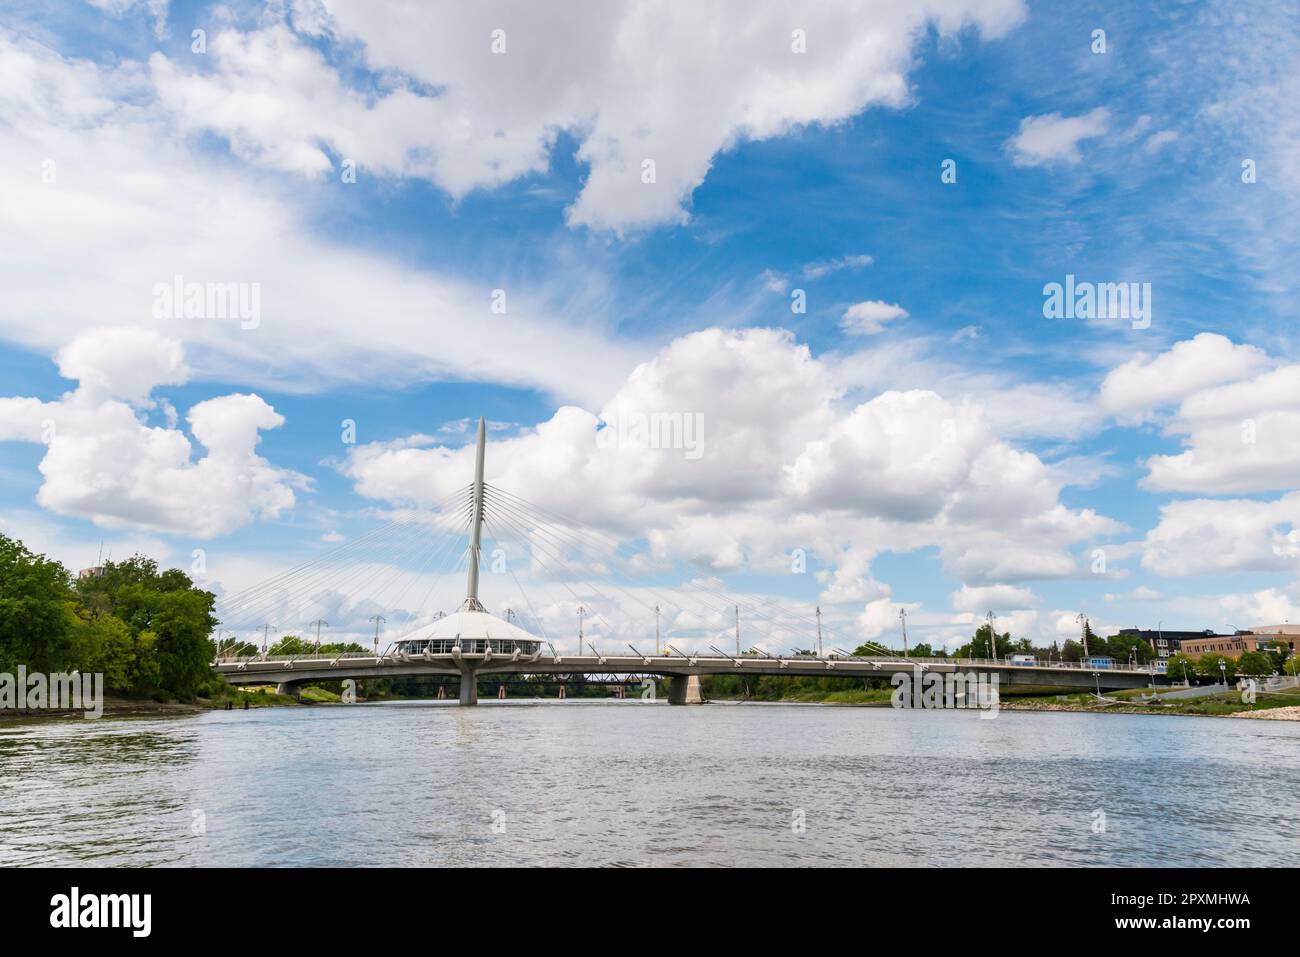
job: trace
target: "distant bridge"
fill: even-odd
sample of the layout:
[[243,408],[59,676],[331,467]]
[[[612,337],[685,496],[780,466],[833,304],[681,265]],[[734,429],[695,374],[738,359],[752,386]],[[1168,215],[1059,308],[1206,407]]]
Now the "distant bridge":
[[784,676],[891,679],[895,674],[957,674],[997,675],[999,686],[1034,686],[1106,690],[1147,687],[1155,679],[1152,670],[1127,668],[1094,668],[1070,662],[1030,665],[983,659],[817,656],[570,655],[526,655],[519,652],[464,654],[453,651],[445,654],[401,655],[369,655],[355,654],[234,658],[217,662],[216,668],[233,685],[275,685],[281,693],[293,693],[302,683],[351,679],[357,680],[427,676],[452,676],[460,678],[460,703],[476,704],[478,679],[525,676],[563,679],[576,675],[650,675],[673,678],[669,699],[672,704],[703,703],[699,680],[703,675]]
[[[922,658],[892,655],[860,656],[835,649],[831,655],[822,655],[822,621],[819,607],[815,621],[806,619],[801,627],[815,627],[817,654],[803,651],[775,656],[756,648],[747,653],[740,651],[740,603],[735,604],[737,653],[734,657],[711,645],[712,655],[683,654],[668,644],[671,654],[644,655],[629,643],[630,655],[604,655],[582,634],[583,608],[579,608],[578,648],[592,654],[561,654],[547,641],[551,654],[543,654],[542,638],[488,612],[478,598],[483,525],[493,514],[520,528],[522,500],[487,485],[484,480],[486,433],[484,419],[479,419],[474,483],[453,497],[453,516],[469,533],[466,597],[458,612],[440,616],[397,639],[383,655],[358,653],[267,656],[265,643],[262,655],[220,659],[215,667],[232,685],[274,685],[289,694],[306,682],[430,676],[457,676],[460,704],[476,704],[478,679],[531,676],[564,682],[574,676],[650,675],[671,678],[670,704],[703,703],[700,678],[706,675],[833,677],[888,680],[902,674],[997,676],[998,684],[1104,690],[1143,687],[1155,681],[1152,670],[1059,662],[1029,664],[987,659]],[[310,593],[311,561],[226,602],[237,616],[262,606],[281,589],[295,588]],[[538,521],[539,538],[561,543],[552,517]],[[655,604],[657,650],[660,646],[658,624],[659,606]],[[757,615],[775,620],[760,604]],[[874,650],[869,641],[862,648]]]

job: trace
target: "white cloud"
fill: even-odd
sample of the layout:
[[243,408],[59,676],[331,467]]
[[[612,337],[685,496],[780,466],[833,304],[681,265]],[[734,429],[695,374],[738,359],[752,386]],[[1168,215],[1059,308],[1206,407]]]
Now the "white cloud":
[[[183,342],[195,377],[298,392],[378,380],[398,386],[437,378],[493,381],[585,401],[608,395],[644,351],[633,339],[608,333],[599,319],[573,324],[568,315],[604,315],[610,294],[588,261],[567,263],[560,251],[545,283],[516,279],[508,270],[485,277],[439,275],[316,234],[311,192],[241,171],[232,164],[186,148],[152,102],[151,73],[129,60],[110,67],[63,57],[46,46],[0,32],[0,166],[24,173],[0,178],[0,227],[8,239],[0,268],[0,336],[49,353],[95,326],[135,326]],[[256,283],[261,290],[262,320],[255,330],[217,319],[154,319],[153,289],[179,275],[187,281]],[[491,311],[491,290],[500,287],[508,293],[506,314]],[[55,181],[41,183],[43,164],[52,158]]]
[[1300,492],[1293,492],[1275,501],[1200,499],[1175,501],[1161,507],[1160,520],[1145,536],[1142,554],[1143,567],[1165,576],[1187,576],[1246,570],[1290,570],[1300,566]]
[[886,323],[908,316],[908,312],[896,304],[890,304],[883,301],[864,301],[852,305],[844,312],[840,322],[841,329],[847,333],[859,335],[874,335],[883,331]]
[[144,529],[209,538],[230,532],[257,517],[275,517],[294,505],[293,487],[306,487],[303,477],[271,465],[255,452],[262,430],[279,427],[285,420],[257,395],[227,395],[200,402],[188,411],[191,434],[208,452],[195,461],[189,439],[176,428],[149,426],[123,398],[143,403],[149,395],[125,378],[130,357],[141,361],[142,383],[182,382],[183,358],[176,342],[108,329],[90,334],[61,351],[62,370],[87,376],[80,388],[52,403],[24,397],[0,398],[0,441],[46,442],[47,449],[39,467],[44,480],[36,500],[54,513],[86,517],[103,527]]
[[1186,448],[1177,454],[1153,455],[1144,462],[1149,471],[1140,484],[1153,490],[1230,494],[1292,489],[1300,472],[1300,364],[1276,365],[1263,350],[1247,345],[1236,345],[1222,335],[1203,333],[1154,357],[1140,356],[1110,371],[1099,390],[1101,405],[1124,422],[1140,422],[1174,402],[1178,409],[1165,418],[1165,432],[1181,437]]
[[[1060,480],[1036,456],[1000,441],[975,405],[953,405],[932,391],[888,392],[846,408],[823,364],[787,334],[763,329],[732,331],[712,329],[681,337],[636,369],[600,412],[607,422],[632,412],[699,414],[702,427],[698,456],[684,450],[598,446],[595,414],[568,406],[534,429],[491,443],[487,480],[554,510],[628,537],[644,535],[655,558],[694,560],[719,569],[788,567],[791,550],[804,547],[833,571],[824,584],[827,602],[878,601],[889,592],[869,575],[874,552],[853,543],[886,541],[894,552],[937,547],[949,571],[972,584],[1003,583],[1080,573],[1070,546],[1120,528],[1092,511],[1067,509],[1059,500]],[[428,504],[454,491],[471,473],[471,447],[449,448],[418,440],[356,446],[342,468],[367,497]]]
[[960,590],[952,594],[951,599],[954,609],[965,612],[982,613],[990,610],[999,612],[1029,608],[1037,604],[1038,598],[1030,589],[1007,585],[995,585],[980,587],[964,586]]
[[187,381],[189,373],[184,364],[182,344],[148,329],[136,327],[110,327],[88,331],[58,351],[57,360],[62,377],[80,381],[79,390],[89,398],[120,399],[136,404],[144,402],[155,388],[161,385],[175,385]]
[[1295,594],[1275,588],[1267,588],[1250,593],[1226,595],[1219,598],[1218,605],[1235,627],[1252,628],[1300,621],[1300,601]]
[[1110,413],[1127,420],[1139,420],[1152,409],[1177,402],[1210,386],[1244,379],[1268,365],[1267,355],[1255,346],[1234,344],[1225,336],[1215,333],[1200,333],[1191,339],[1179,342],[1165,352],[1153,357],[1141,355],[1113,369],[1105,378],[1100,389],[1101,405]]
[[807,279],[818,279],[845,269],[856,270],[870,266],[874,261],[872,256],[864,254],[852,254],[829,260],[809,263],[804,265],[802,269],[802,276]]
[[1104,135],[1109,127],[1109,112],[1099,106],[1088,113],[1073,117],[1065,117],[1056,112],[1022,119],[1018,133],[1006,142],[1015,166],[1030,167],[1060,162],[1072,164],[1081,161],[1079,147],[1080,141]]
[[[742,141],[782,136],[801,125],[842,121],[873,105],[900,107],[908,101],[907,72],[913,64],[915,43],[929,23],[946,35],[972,25],[988,38],[1002,36],[1025,16],[1021,0],[936,0],[886,5],[850,0],[821,4],[793,18],[783,3],[727,2],[683,7],[668,0],[636,0],[540,7],[502,3],[425,3],[328,0],[310,17],[295,20],[311,37],[327,33],[342,43],[355,43],[367,66],[381,76],[379,91],[349,88],[320,54],[284,24],[271,24],[246,35],[226,30],[210,43],[212,71],[200,71],[156,53],[150,63],[158,87],[184,124],[222,134],[240,155],[272,168],[320,177],[331,168],[331,151],[379,174],[424,177],[456,196],[546,170],[560,130],[579,139],[578,159],[590,167],[582,190],[567,213],[570,224],[620,231],[686,220],[692,191],[704,180],[716,155]],[[792,31],[806,30],[808,53],[792,53]],[[505,53],[492,54],[493,30],[504,30]],[[655,163],[654,182],[645,182],[645,161]]]

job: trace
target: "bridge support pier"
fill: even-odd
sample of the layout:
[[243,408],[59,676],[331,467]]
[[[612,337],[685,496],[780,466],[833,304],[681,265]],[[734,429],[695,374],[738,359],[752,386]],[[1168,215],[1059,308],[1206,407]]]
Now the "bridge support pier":
[[478,700],[475,672],[473,668],[462,662],[460,666],[461,672],[459,690],[459,705],[476,705]]
[[669,693],[669,705],[697,705],[705,703],[701,682],[699,675],[679,676],[671,677]]
[[291,695],[296,698],[300,698],[300,692],[297,684],[287,683],[278,683],[276,687],[276,693],[283,695]]

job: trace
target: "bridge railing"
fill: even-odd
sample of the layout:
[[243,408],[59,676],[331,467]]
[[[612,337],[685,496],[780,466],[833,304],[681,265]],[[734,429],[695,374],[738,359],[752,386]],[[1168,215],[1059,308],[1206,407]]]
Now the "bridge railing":
[[222,663],[250,663],[263,661],[270,662],[300,661],[373,658],[378,657],[372,653],[345,652],[341,653],[320,653],[289,655],[269,655],[233,656],[227,655],[219,656],[217,660]]
[[[950,665],[958,667],[988,667],[1049,670],[1076,670],[1086,672],[1118,672],[1152,674],[1156,670],[1150,666],[1129,667],[1125,665],[1101,667],[1080,662],[1040,661],[1032,664],[1011,662],[1004,659],[975,658],[876,656],[869,657],[832,655],[820,657],[812,655],[758,657],[744,654],[738,659],[714,655],[655,655],[637,656],[612,654],[596,659],[649,658],[668,661],[681,660],[720,662],[735,660],[751,661],[780,660],[791,662],[806,661],[877,663],[928,665]],[[262,656],[223,656],[218,659],[218,663],[231,664],[266,662],[302,662],[326,660],[373,659],[379,657],[372,653],[344,652]],[[566,659],[596,658],[590,655],[562,655]],[[400,656],[386,655],[391,660],[401,660]]]

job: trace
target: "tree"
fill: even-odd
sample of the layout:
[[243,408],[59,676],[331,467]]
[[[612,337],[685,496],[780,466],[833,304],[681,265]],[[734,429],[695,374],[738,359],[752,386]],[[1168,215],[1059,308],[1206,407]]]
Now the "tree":
[[1172,680],[1184,680],[1189,683],[1199,675],[1196,661],[1187,655],[1180,653],[1175,653],[1167,659],[1166,674]]
[[1211,683],[1217,683],[1226,678],[1230,683],[1235,677],[1238,663],[1233,659],[1217,654],[1204,654],[1197,661],[1197,672],[1202,677],[1210,679]]
[[73,652],[71,636],[73,621],[66,606],[71,594],[69,573],[61,564],[31,552],[19,541],[0,534],[0,670],[13,673],[20,664],[35,671],[62,671],[71,664]]
[[159,678],[158,663],[154,648],[156,636],[149,630],[133,635],[127,625],[114,615],[92,613],[83,606],[74,613],[73,641],[79,668],[84,672],[103,674],[106,689],[122,693],[146,693],[157,686]]
[[957,657],[968,658],[1002,658],[1014,652],[1015,646],[1009,633],[995,635],[990,649],[990,627],[987,623],[978,627],[971,641],[961,647],[957,652]]
[[138,555],[120,563],[106,562],[102,576],[78,581],[77,590],[84,604],[96,614],[111,614],[122,621],[143,652],[146,643],[153,663],[137,668],[137,682],[154,681],[152,688],[137,684],[135,690],[142,692],[155,690],[183,699],[191,699],[211,681],[212,646],[208,638],[217,623],[212,613],[216,598],[212,593],[196,588],[183,570],[171,569],[161,572],[153,559]]
[[[1106,654],[1120,662],[1128,662],[1135,650],[1138,664],[1148,664],[1155,656],[1154,650],[1150,644],[1137,636],[1117,634],[1108,639],[1097,639],[1096,652],[1100,654]],[[1090,639],[1090,649],[1094,647]]]
[[1257,651],[1248,651],[1241,655],[1237,663],[1237,670],[1238,674],[1254,676],[1263,676],[1275,674],[1275,663],[1269,654]]

